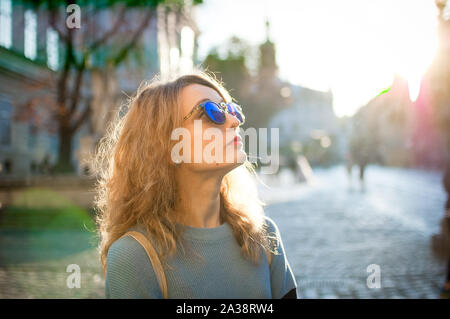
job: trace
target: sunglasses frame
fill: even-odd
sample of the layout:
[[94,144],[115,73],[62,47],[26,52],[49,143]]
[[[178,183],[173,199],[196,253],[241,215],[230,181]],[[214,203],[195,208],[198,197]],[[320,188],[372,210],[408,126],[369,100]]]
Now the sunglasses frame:
[[231,104],[235,107],[240,114],[243,120],[241,123],[238,118],[239,123],[240,122],[239,126],[245,123],[245,115],[243,114],[241,106],[233,102],[227,103],[223,102],[217,103],[213,101],[208,100],[203,102],[196,106],[184,117],[183,121],[184,121],[191,117],[194,112],[198,110],[202,110],[203,113],[206,114],[209,119],[214,123],[219,125],[223,125],[226,121],[223,123],[218,123],[211,119],[207,113],[204,108],[206,103],[210,102],[218,106],[218,109],[225,113],[228,113],[234,116],[231,112],[228,111],[228,105]]

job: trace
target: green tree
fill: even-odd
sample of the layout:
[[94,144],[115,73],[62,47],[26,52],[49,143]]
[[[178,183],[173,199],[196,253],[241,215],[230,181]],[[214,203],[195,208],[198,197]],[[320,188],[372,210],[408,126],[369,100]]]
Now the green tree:
[[266,21],[267,33],[267,38],[265,42],[259,46],[259,56],[258,71],[252,91],[251,98],[249,105],[250,112],[253,116],[248,123],[249,126],[257,128],[262,127],[267,127],[271,118],[278,112],[283,109],[288,105],[289,100],[282,97],[281,90],[284,85],[278,78],[278,67],[276,63],[276,48],[274,43],[269,38],[269,23]]
[[215,74],[224,84],[237,103],[241,104],[246,115],[246,121],[244,128],[251,127],[258,128],[267,127],[270,118],[277,112],[287,105],[287,100],[281,96],[280,91],[282,86],[277,77],[277,66],[275,60],[275,47],[273,43],[268,40],[259,47],[259,62],[256,76],[252,76],[248,66],[248,59],[253,58],[251,53],[253,48],[244,41],[237,37],[233,37],[224,44],[225,57],[221,58],[218,52],[217,48],[213,49],[203,62],[204,67]]
[[226,54],[224,58],[221,58],[216,48],[212,50],[205,59],[203,63],[204,67],[214,73],[219,80],[223,82],[227,89],[238,104],[242,105],[245,112],[249,101],[250,87],[252,83],[252,79],[246,64],[246,61],[250,48],[245,42],[237,37],[231,37],[225,45],[226,50]]

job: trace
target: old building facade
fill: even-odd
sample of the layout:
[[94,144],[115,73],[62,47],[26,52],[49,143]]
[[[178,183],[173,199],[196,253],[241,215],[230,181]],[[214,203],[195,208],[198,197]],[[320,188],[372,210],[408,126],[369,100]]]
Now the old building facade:
[[[51,27],[48,14],[45,10],[25,7],[10,0],[0,0],[0,169],[1,178],[15,177],[19,178],[48,173],[50,167],[56,163],[58,154],[58,142],[57,125],[52,115],[53,110],[50,106],[55,97],[55,83],[61,64],[63,52],[58,33]],[[97,142],[102,136],[113,113],[132,95],[143,80],[149,80],[159,73],[162,78],[189,71],[196,62],[197,38],[199,32],[192,17],[196,8],[187,1],[182,11],[163,6],[158,7],[141,36],[134,51],[126,61],[113,68],[107,64],[101,50],[92,59],[90,68],[82,88],[83,98],[91,101],[91,117],[77,130],[72,145],[72,160],[78,174],[82,174],[89,169],[87,161]],[[107,31],[114,18],[118,13],[115,7],[99,15],[96,27]],[[139,20],[145,10],[134,9],[127,10],[127,14],[137,17],[129,24]],[[118,41],[125,41],[129,35],[123,30],[123,34],[118,34]]]

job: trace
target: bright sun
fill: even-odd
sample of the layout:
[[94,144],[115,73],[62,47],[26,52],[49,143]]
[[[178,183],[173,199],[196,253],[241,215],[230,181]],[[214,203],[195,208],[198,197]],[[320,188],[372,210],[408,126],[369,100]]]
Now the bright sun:
[[[286,17],[283,27],[275,29],[279,55],[277,60],[283,75],[292,82],[323,90],[332,89],[334,96],[334,108],[337,116],[350,115],[391,84],[395,73],[408,80],[411,100],[416,100],[419,90],[421,77],[432,60],[437,48],[436,23],[437,12],[433,1],[410,0],[406,1],[398,0],[360,1],[322,1],[314,3],[306,1],[293,11],[301,13],[302,17],[297,19],[298,28],[297,41],[293,41],[291,33],[281,32],[292,27],[293,20]],[[277,9],[274,1],[273,10]]]

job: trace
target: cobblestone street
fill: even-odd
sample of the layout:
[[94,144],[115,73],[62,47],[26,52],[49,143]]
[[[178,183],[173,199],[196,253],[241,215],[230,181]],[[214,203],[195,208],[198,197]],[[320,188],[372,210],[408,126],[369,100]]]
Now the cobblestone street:
[[[287,256],[297,280],[299,298],[438,298],[445,271],[444,264],[433,259],[429,246],[430,236],[438,230],[438,224],[443,212],[445,197],[439,173],[371,166],[367,170],[365,186],[361,187],[355,173],[351,184],[347,178],[345,167],[338,166],[330,169],[314,169],[314,180],[307,184],[294,183],[290,174],[284,170],[277,178],[262,178],[271,188],[260,185],[260,196],[267,202],[266,213],[275,220],[281,232]],[[94,241],[88,233],[61,231],[34,232],[23,234],[0,229],[0,298],[104,298],[104,282],[102,278]],[[82,273],[80,289],[68,289],[66,282],[68,275],[66,269],[68,264],[79,264]],[[381,272],[381,288],[367,288],[366,282],[369,274],[367,267],[372,264],[379,265]]]
[[[277,186],[277,180],[267,181],[274,185],[271,190],[261,186],[261,194],[268,204],[265,212],[276,221],[282,235],[287,255],[298,284],[298,293],[301,298],[438,298],[445,272],[444,264],[433,259],[429,245],[431,235],[438,231],[439,221],[443,214],[445,195],[441,184],[442,178],[440,174],[421,171],[371,166],[367,169],[365,184],[362,188],[354,170],[352,182],[348,179],[345,167],[340,166],[329,169],[314,169],[315,177],[310,185],[292,184],[289,174],[280,174],[279,182],[285,186]],[[366,267],[372,264],[380,265],[381,274],[381,288],[367,288],[367,278],[373,271],[368,272]]]

